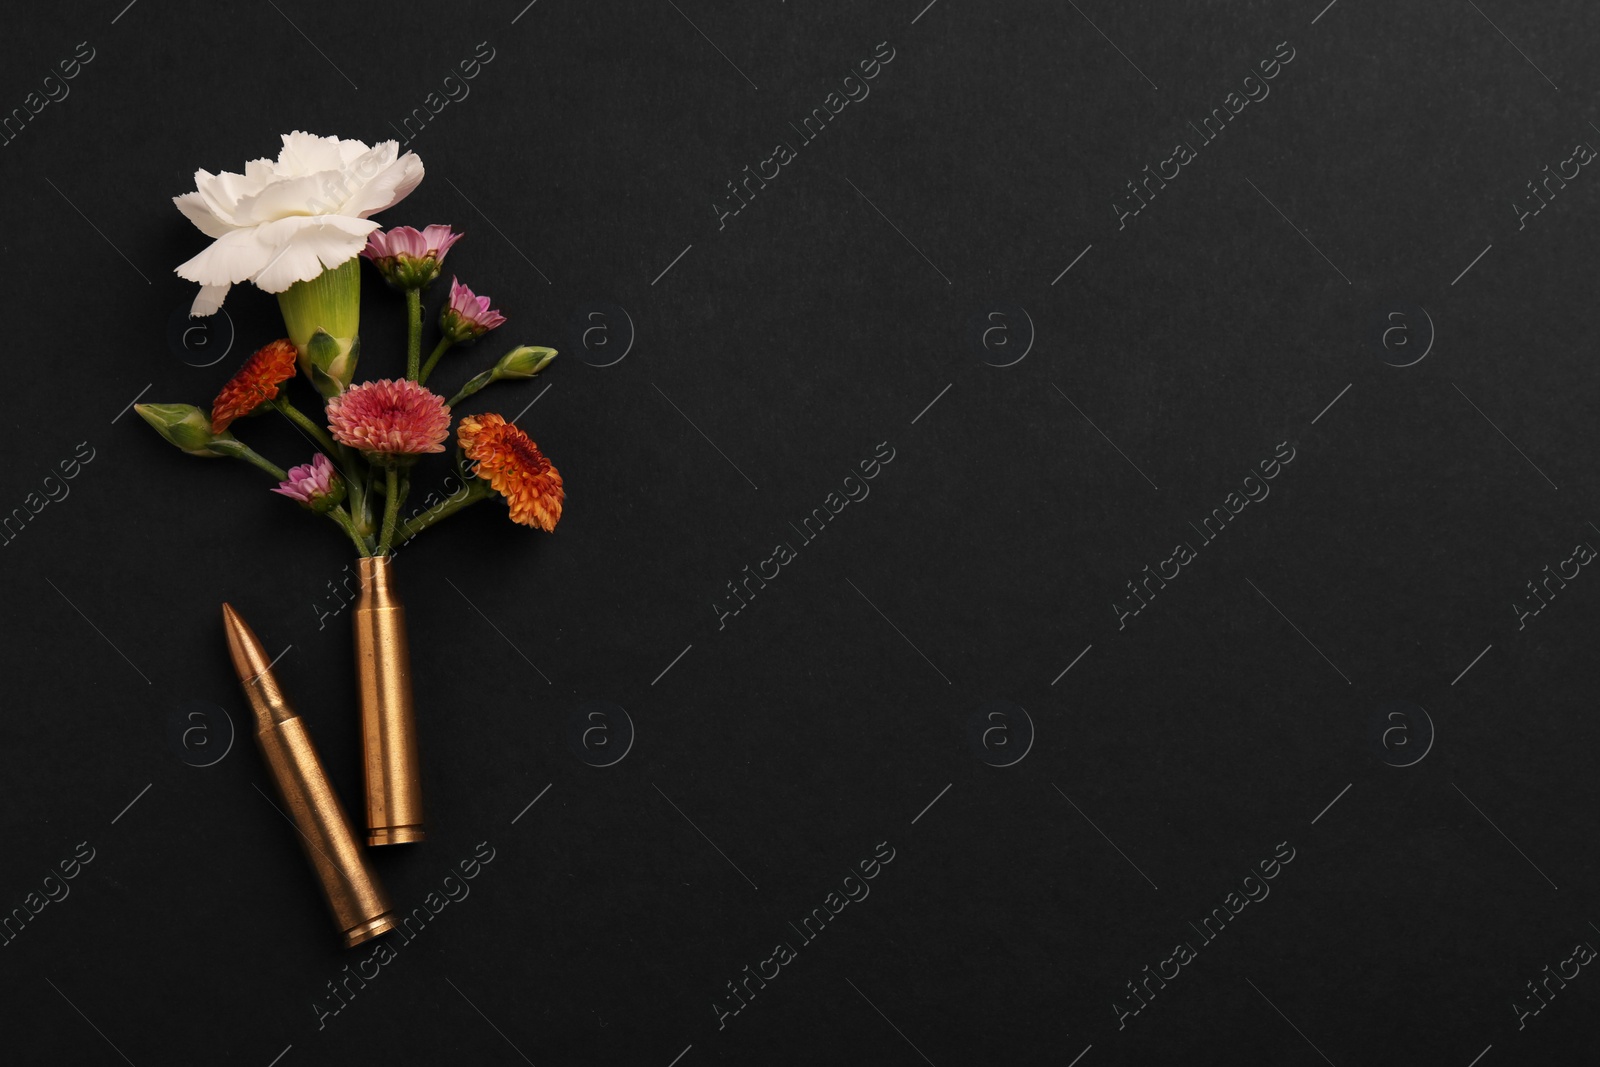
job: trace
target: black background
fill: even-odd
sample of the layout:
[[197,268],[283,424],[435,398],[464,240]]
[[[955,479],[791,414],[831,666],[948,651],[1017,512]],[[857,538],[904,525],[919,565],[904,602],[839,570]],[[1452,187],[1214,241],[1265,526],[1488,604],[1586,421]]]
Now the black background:
[[[31,1063],[1013,1063],[1544,1064],[1592,1051],[1598,979],[1586,969],[1520,1029],[1513,1002],[1595,928],[1596,584],[1587,570],[1518,630],[1526,583],[1599,536],[1592,462],[1596,177],[1587,169],[1520,229],[1515,202],[1595,130],[1592,6],[1458,0],[1152,4],[790,3],[202,4],[69,2],[10,12],[0,109],[10,110],[86,40],[95,58],[0,154],[8,332],[0,509],[18,508],[83,441],[95,457],[4,549],[3,900],[12,909],[85,840],[95,860],[0,952],[5,1057]],[[324,615],[350,546],[241,465],[181,457],[125,409],[135,398],[207,404],[246,352],[282,332],[274,301],[246,284],[228,298],[233,351],[206,368],[224,337],[173,339],[195,287],[170,272],[206,242],[170,205],[197,167],[240,170],[292,129],[382,140],[485,41],[495,58],[410,141],[430,175],[385,224],[449,222],[469,233],[446,265],[503,309],[511,322],[438,372],[450,389],[516,341],[563,350],[541,380],[494,387],[462,407],[521,417],[567,479],[567,513],[552,537],[513,525],[490,503],[431,531],[399,558],[413,641],[430,840],[372,856],[398,906],[414,908],[484,841],[496,858],[336,1016],[312,1007],[367,947],[343,953],[254,749],[218,622],[228,598],[259,631],[353,809],[360,788],[348,613]],[[1295,56],[1217,140],[1120,230],[1113,202],[1285,40]],[[714,202],[886,40],[894,61],[721,230]],[[572,715],[595,700],[625,707],[637,734],[621,762],[595,768],[567,743]],[[997,769],[969,741],[972,716],[996,699],[1025,708],[1036,732],[1025,759]],[[402,306],[366,273],[362,376],[397,374]],[[1296,457],[1212,546],[1189,531],[1283,441]],[[883,841],[896,857],[812,945],[789,930]],[[1296,857],[1212,944],[1189,931],[1283,841]],[[790,531],[884,441],[895,457],[812,545]],[[1200,556],[1120,630],[1113,602],[1186,539]],[[799,557],[720,630],[714,603],[783,539]],[[1114,1002],[1185,939],[1199,956],[1121,1029]],[[715,1004],[782,940],[799,956],[720,1029]],[[212,704],[212,744],[241,733],[210,767],[172,731],[193,700]],[[1427,757],[1417,721],[1385,753],[1372,726],[1397,699],[1425,707],[1437,733]],[[240,434],[284,465],[304,460],[293,432],[257,418]],[[633,340],[613,312],[587,360],[572,323],[595,302],[625,308]],[[1384,322],[1405,322],[1413,348],[1383,348]]]

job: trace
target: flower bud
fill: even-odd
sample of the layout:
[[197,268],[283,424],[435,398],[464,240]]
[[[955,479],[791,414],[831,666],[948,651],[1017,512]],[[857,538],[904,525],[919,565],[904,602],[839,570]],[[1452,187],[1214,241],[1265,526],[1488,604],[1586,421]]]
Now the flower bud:
[[543,370],[558,354],[556,350],[547,347],[529,346],[519,346],[504,355],[492,370],[491,376],[495,380],[532,378]]
[[183,404],[146,404],[134,404],[134,410],[169,442],[190,455],[211,458],[233,454],[233,447],[239,443],[230,432],[212,433],[210,416],[193,405]]
[[505,316],[491,306],[490,298],[478,295],[453,277],[449,301],[441,310],[439,322],[441,331],[454,344],[468,343],[506,322]]

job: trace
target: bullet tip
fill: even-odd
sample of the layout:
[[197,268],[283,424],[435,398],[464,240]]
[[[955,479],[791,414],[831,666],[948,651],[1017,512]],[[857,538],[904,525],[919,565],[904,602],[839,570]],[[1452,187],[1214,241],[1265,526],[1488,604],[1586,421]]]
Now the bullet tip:
[[248,682],[260,676],[266,668],[267,660],[258,638],[230,604],[225,601],[222,605],[223,620],[231,658],[241,681]]

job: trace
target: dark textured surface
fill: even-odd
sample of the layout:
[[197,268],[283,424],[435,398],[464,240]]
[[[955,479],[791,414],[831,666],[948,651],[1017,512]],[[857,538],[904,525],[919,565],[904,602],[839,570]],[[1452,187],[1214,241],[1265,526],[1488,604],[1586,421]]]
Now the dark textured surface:
[[[66,491],[5,541],[0,906],[19,908],[84,841],[94,858],[0,949],[6,1061],[86,1063],[1075,1063],[1471,1064],[1582,1062],[1592,1054],[1599,981],[1583,966],[1539,1011],[1526,985],[1599,938],[1594,841],[1598,578],[1583,566],[1538,615],[1526,585],[1600,537],[1592,447],[1596,177],[1589,166],[1525,221],[1513,205],[1596,130],[1593,8],[1567,3],[932,4],[474,3],[414,10],[397,5],[68,3],[11,13],[0,109],[16,107],[86,40],[94,59],[0,151],[9,327],[0,510]],[[439,372],[451,388],[516,340],[563,350],[542,380],[489,390],[462,408],[518,413],[568,480],[568,513],[549,538],[479,508],[426,535],[398,564],[410,615],[431,839],[374,858],[401,908],[461,891],[336,1014],[327,986],[372,950],[341,951],[249,738],[217,611],[228,598],[263,635],[347,802],[360,797],[348,613],[328,613],[349,546],[240,465],[183,458],[124,409],[135,397],[206,404],[246,351],[282,332],[274,302],[247,285],[229,296],[234,350],[212,366],[169,336],[195,289],[170,273],[205,242],[169,205],[197,167],[238,169],[291,129],[383,140],[483,42],[495,58],[411,140],[430,176],[385,222],[451,222],[470,234],[448,263],[512,321]],[[367,274],[362,374],[396,373],[401,304]],[[894,57],[812,144],[791,129],[881,45]],[[1211,144],[1189,130],[1276,51],[1294,56]],[[1197,156],[1119,230],[1126,184],[1183,137]],[[877,850],[894,857],[812,942],[792,928]],[[783,139],[796,157],[737,214],[718,220],[731,182]],[[893,456],[811,543],[793,529],[875,453]],[[796,555],[737,615],[727,585],[783,541]],[[1196,555],[1138,614],[1127,586],[1187,542]],[[1139,1013],[1128,987],[1183,943],[1196,953]],[[727,987],[783,943],[795,953],[741,1011]],[[240,432],[285,465],[304,458],[293,433],[258,418]],[[1192,925],[1246,889],[1257,896],[1209,943]],[[1264,485],[1212,544],[1190,525]],[[594,702],[626,708],[635,736],[621,722],[575,745]],[[44,481],[74,451],[94,456],[69,483]],[[1244,479],[1274,452],[1294,456],[1269,483]],[[473,854],[494,856],[470,882],[445,882]]]

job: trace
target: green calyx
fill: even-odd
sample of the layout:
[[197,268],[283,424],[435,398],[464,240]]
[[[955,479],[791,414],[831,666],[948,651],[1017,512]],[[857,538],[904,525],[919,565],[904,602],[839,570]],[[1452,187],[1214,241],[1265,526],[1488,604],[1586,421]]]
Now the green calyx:
[[358,258],[354,257],[339,266],[325,270],[315,278],[296,283],[279,295],[279,303],[289,337],[298,350],[301,369],[323,397],[337,395],[348,387],[353,378],[359,353],[360,272]]
[[300,366],[318,392],[326,398],[341,394],[352,382],[360,353],[360,341],[358,336],[338,338],[318,328],[305,346],[300,348]]
[[402,255],[376,260],[375,265],[380,273],[393,288],[401,290],[425,288],[439,277],[440,267],[438,259],[431,253],[420,258]]

